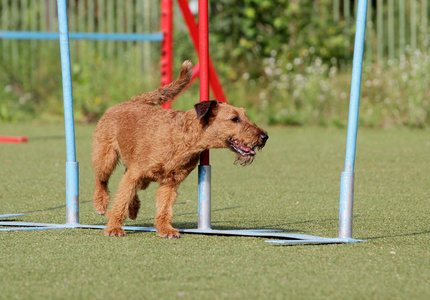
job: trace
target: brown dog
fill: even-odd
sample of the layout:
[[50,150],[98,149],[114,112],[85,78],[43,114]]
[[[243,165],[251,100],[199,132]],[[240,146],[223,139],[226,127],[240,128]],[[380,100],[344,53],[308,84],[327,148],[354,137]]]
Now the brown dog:
[[94,206],[98,214],[105,214],[109,203],[108,181],[120,158],[126,168],[118,187],[114,203],[108,214],[108,223],[105,229],[105,236],[124,236],[126,232],[120,227],[127,217],[135,220],[141,203],[136,194],[137,190],[146,189],[151,182],[161,183],[157,191],[155,227],[159,236],[170,238],[180,238],[178,230],[172,227],[173,207],[177,197],[177,189],[179,185],[197,165],[200,155],[204,150],[212,148],[228,148],[237,154],[236,162],[245,165],[253,161],[256,149],[263,148],[268,137],[267,133],[258,127],[247,118],[244,109],[215,101],[207,101],[196,104],[195,109],[184,111],[162,109],[154,106],[171,100],[185,88],[191,79],[192,71],[192,63],[186,60],[182,66],[179,77],[169,85],[148,93],[142,94],[108,109],[97,125],[94,134],[92,160],[95,176]]

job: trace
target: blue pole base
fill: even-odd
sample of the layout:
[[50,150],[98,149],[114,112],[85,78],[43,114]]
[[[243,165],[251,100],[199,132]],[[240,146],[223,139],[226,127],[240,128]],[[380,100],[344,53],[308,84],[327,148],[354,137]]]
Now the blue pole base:
[[79,224],[79,166],[78,162],[66,162],[66,224],[71,225]]
[[342,172],[341,175],[340,198],[339,219],[339,238],[346,239],[352,238],[352,231],[353,209],[354,182],[354,172]]
[[211,230],[211,165],[199,165],[198,170],[198,230]]

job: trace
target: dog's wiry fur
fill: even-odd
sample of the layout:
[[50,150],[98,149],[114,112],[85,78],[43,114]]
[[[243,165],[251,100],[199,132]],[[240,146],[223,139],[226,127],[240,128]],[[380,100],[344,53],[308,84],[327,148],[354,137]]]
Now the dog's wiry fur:
[[184,111],[162,109],[154,106],[171,100],[183,90],[190,81],[192,73],[192,63],[186,60],[182,66],[179,77],[170,84],[157,90],[134,97],[130,100],[109,108],[99,122],[94,132],[92,160],[95,176],[95,191],[93,199],[95,210],[100,214],[105,214],[109,203],[108,181],[120,158],[126,169],[119,184],[112,207],[108,212],[108,223],[105,229],[105,236],[123,236],[126,232],[120,227],[127,217],[136,219],[140,205],[136,192],[147,188],[150,182],[158,182],[160,185],[156,193],[156,208],[155,227],[159,236],[170,238],[180,238],[178,230],[172,227],[173,207],[177,197],[177,189],[179,185],[197,165],[200,155],[204,150],[212,148],[228,148],[237,154],[236,162],[245,165],[253,161],[256,149],[263,148],[268,137],[266,132],[258,127],[246,117],[244,109],[215,101],[207,101],[196,104],[195,109]]

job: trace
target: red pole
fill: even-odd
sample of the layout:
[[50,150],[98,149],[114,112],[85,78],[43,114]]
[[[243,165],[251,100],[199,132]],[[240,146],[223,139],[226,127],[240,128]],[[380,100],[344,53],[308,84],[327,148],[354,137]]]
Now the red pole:
[[[188,1],[186,0],[178,0],[178,3],[189,31],[190,36],[192,40],[194,47],[197,53],[199,53],[199,32],[197,24],[194,17],[191,12],[189,8]],[[227,100],[220,83],[215,69],[211,60],[210,56],[208,54],[209,64],[209,71],[210,75],[209,82],[215,97],[218,101],[227,102]],[[200,7],[200,0],[199,2],[199,9]],[[200,22],[201,22],[200,16],[199,18]]]
[[[198,29],[199,57],[200,84],[200,102],[209,101],[209,51],[208,28],[208,0],[199,0],[199,25]],[[200,161],[200,165],[209,165],[209,151],[207,150],[201,154]]]
[[209,101],[209,52],[208,29],[208,0],[199,0],[199,25],[198,29],[199,39],[199,55],[200,77],[200,102],[205,101]]
[[[160,83],[162,87],[172,82],[173,78],[173,0],[161,0],[161,30],[164,34],[164,38],[161,47],[161,57],[160,61],[161,69],[161,74]],[[167,102],[162,105],[163,108],[171,108],[172,106],[171,102]]]

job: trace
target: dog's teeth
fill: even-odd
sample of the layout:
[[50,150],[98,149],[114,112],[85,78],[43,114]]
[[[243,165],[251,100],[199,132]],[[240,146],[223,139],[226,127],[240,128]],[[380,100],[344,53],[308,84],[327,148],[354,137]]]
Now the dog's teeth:
[[245,144],[243,144],[236,140],[231,140],[231,142],[230,142],[232,146],[236,152],[243,156],[255,155],[255,152],[253,148]]

